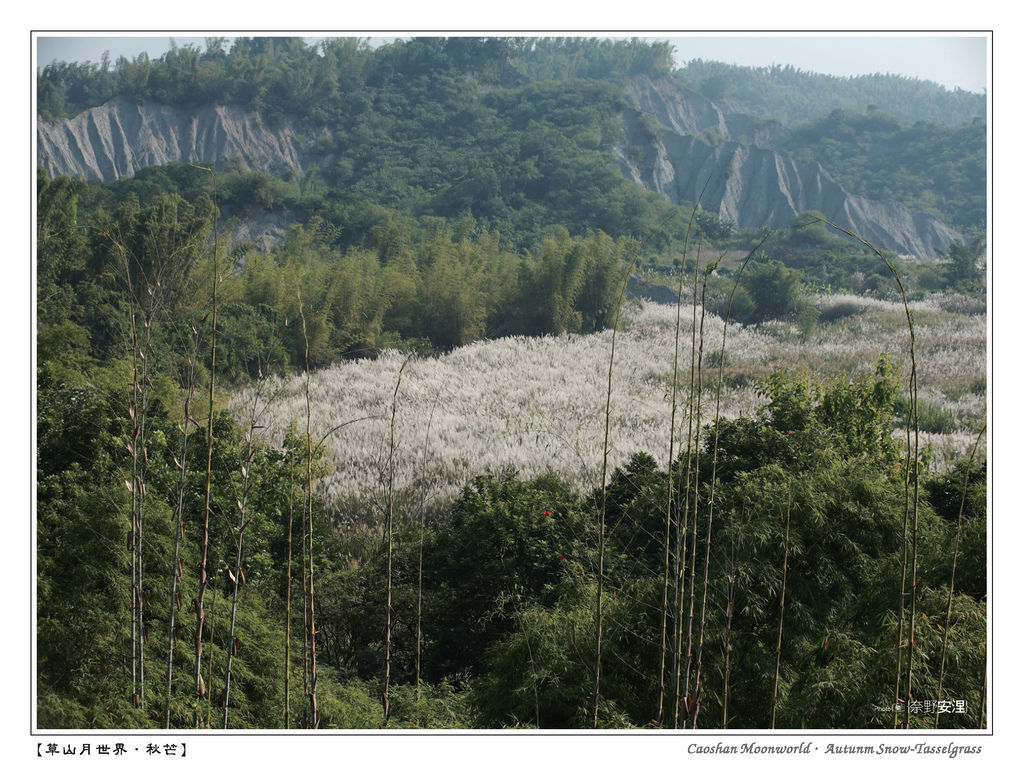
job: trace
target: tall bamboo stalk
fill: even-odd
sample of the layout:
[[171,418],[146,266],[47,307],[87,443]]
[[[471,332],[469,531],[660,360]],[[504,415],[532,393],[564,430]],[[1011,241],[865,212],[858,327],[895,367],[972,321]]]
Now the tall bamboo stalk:
[[781,651],[783,632],[788,564],[790,520],[792,501],[792,493],[790,488],[787,501],[785,529],[784,552],[780,598],[779,623],[775,653],[776,657],[771,708],[771,729],[775,729],[781,659]]
[[914,467],[914,497],[912,517],[911,556],[911,582],[910,593],[911,597],[909,619],[909,637],[907,651],[907,667],[906,682],[907,704],[904,714],[904,728],[910,729],[910,706],[913,700],[913,680],[914,654],[916,643],[916,622],[919,578],[918,573],[918,563],[919,515],[918,511],[919,493],[919,475],[920,459],[918,453],[917,384],[916,369],[912,368],[912,388],[911,411],[915,420]]
[[145,375],[146,354],[140,342],[137,309],[141,309],[141,302],[138,297],[139,282],[144,286],[144,280],[136,282],[133,269],[138,263],[129,258],[129,250],[119,237],[108,231],[103,234],[112,244],[121,263],[129,306],[129,315],[131,339],[132,376],[128,409],[132,430],[131,439],[127,444],[132,460],[131,480],[124,481],[131,495],[129,522],[130,578],[130,645],[129,649],[131,686],[130,698],[133,706],[139,708],[143,706],[142,675],[143,658],[142,639],[142,506],[144,495],[143,459],[145,452],[145,380],[140,375],[140,360],[143,366],[141,375]]
[[288,448],[287,457],[289,473],[288,509],[286,592],[286,628],[284,682],[284,717],[285,729],[290,729],[290,687],[291,665],[291,637],[292,603],[291,589],[292,579],[294,497],[294,451]]
[[911,438],[910,434],[912,419],[908,413],[906,428],[906,443],[907,457],[904,467],[904,513],[901,534],[902,553],[899,610],[897,625],[896,654],[896,675],[894,685],[894,701],[892,707],[892,727],[897,728],[899,712],[901,707],[900,694],[903,673],[904,641],[904,630],[906,610],[906,583],[909,547],[908,536],[908,531],[910,520],[910,465],[909,458],[911,447]]
[[987,683],[987,636],[983,648],[982,688],[981,688],[978,721],[978,729],[985,729],[985,724],[988,688]]
[[669,614],[668,597],[670,578],[671,550],[671,531],[677,510],[674,493],[675,476],[673,471],[675,454],[675,434],[678,392],[678,377],[679,343],[681,328],[682,295],[685,275],[685,257],[697,204],[691,211],[683,246],[683,264],[680,268],[676,302],[676,319],[675,323],[671,401],[669,451],[668,456],[666,513],[663,555],[664,574],[663,579],[662,616],[659,653],[660,657],[657,704],[654,720],[659,727],[663,725],[666,687],[666,663],[667,659]]
[[[421,487],[419,510],[419,538],[417,584],[416,646],[415,667],[415,679],[417,694],[417,702],[420,698],[422,639],[423,571],[423,559],[425,532],[425,483]],[[438,392],[434,398],[429,416],[423,444],[424,460],[421,472],[425,473],[425,457],[434,415],[440,392]],[[425,477],[421,473],[421,481],[425,481]]]
[[708,276],[718,266],[716,262],[705,267],[701,292],[701,311],[699,331],[696,374],[696,407],[693,480],[693,509],[690,578],[688,597],[688,608],[686,650],[686,661],[684,687],[684,728],[692,718],[693,702],[690,691],[690,684],[693,655],[693,628],[696,586],[696,567],[698,536],[699,486],[700,466],[700,441],[702,410],[702,385],[703,377],[702,368],[703,358],[706,291]]
[[299,310],[302,326],[304,345],[306,424],[305,432],[306,444],[306,472],[305,513],[307,533],[308,570],[307,602],[309,643],[309,685],[308,690],[311,718],[308,725],[314,729],[319,728],[320,717],[317,702],[317,685],[315,603],[313,545],[312,474],[312,465],[313,451],[311,431],[311,395],[309,361],[309,344],[306,320],[300,291],[298,298]]
[[598,557],[597,584],[595,598],[595,647],[593,692],[591,710],[591,725],[596,729],[599,725],[600,687],[602,664],[603,612],[604,563],[605,545],[605,530],[607,499],[607,476],[609,449],[611,403],[615,350],[619,319],[628,282],[641,252],[637,251],[628,267],[622,282],[614,309],[607,380],[602,459],[601,491],[598,527]]
[[531,683],[533,692],[535,713],[535,724],[538,730],[541,728],[540,715],[539,692],[537,681],[537,672],[536,665],[529,636],[522,618],[521,612],[516,608],[515,613],[524,637],[531,669]]
[[[302,594],[303,609],[303,693],[308,699],[309,695],[309,634],[310,630],[309,623],[309,609],[307,605],[309,594],[308,590],[309,572],[309,556],[306,527],[306,512],[305,489],[303,495],[303,511],[300,523],[301,529]],[[308,719],[306,719],[306,727],[308,727]]]
[[[132,458],[132,478],[128,485],[131,493],[130,542],[131,560],[130,648],[133,707],[145,707],[145,645],[148,640],[148,629],[145,624],[144,612],[146,600],[143,583],[144,565],[143,542],[143,516],[146,493],[146,473],[148,468],[147,435],[146,423],[149,409],[151,380],[149,373],[149,357],[152,352],[152,328],[158,300],[152,285],[159,286],[159,269],[152,278],[120,237],[108,231],[103,234],[112,244],[121,264],[129,303],[132,359],[132,383],[129,404],[129,415],[132,422],[132,437],[128,445]],[[140,340],[139,315],[141,315],[144,337]]]
[[691,492],[691,471],[693,463],[694,444],[694,398],[697,362],[697,299],[698,275],[700,268],[699,243],[694,271],[692,298],[690,374],[687,411],[688,423],[685,467],[683,473],[684,479],[682,521],[677,521],[676,590],[674,603],[675,633],[673,656],[674,681],[673,728],[678,728],[679,724],[683,687],[682,680],[683,658],[683,612],[685,593],[685,582],[688,522],[689,521]]
[[216,622],[215,618],[216,610],[216,603],[218,587],[214,586],[212,590],[212,594],[210,606],[211,615],[209,632],[206,679],[205,684],[207,691],[205,695],[206,701],[206,710],[205,725],[210,726],[212,722],[213,674],[213,647],[214,643]]
[[[319,452],[327,438],[340,429],[348,425],[371,417],[358,418],[337,425],[325,433],[314,445],[311,430],[311,390],[308,351],[308,335],[302,300],[299,292],[298,300],[305,350],[305,402],[306,406],[305,453],[306,467],[304,501],[301,537],[304,629],[303,634],[303,691],[310,703],[311,718],[305,722],[310,728],[319,728],[320,720],[316,696],[317,684],[314,569],[313,554],[312,462],[314,454]],[[290,659],[290,638],[285,653]],[[290,602],[290,581],[288,588]],[[289,520],[291,526],[291,514]]]
[[144,585],[144,577],[145,559],[143,551],[144,506],[147,494],[145,483],[148,467],[147,436],[146,423],[148,419],[150,396],[148,389],[152,384],[149,375],[149,358],[153,351],[151,338],[152,307],[144,320],[145,340],[142,355],[143,372],[141,386],[141,408],[139,408],[139,434],[136,446],[141,449],[141,465],[138,484],[140,492],[140,498],[138,502],[137,546],[138,558],[138,616],[137,621],[139,650],[138,661],[139,694],[137,704],[139,708],[145,708],[145,647],[148,641],[148,628],[145,624],[145,613],[147,601]]
[[213,170],[208,168],[201,168],[209,171],[213,179],[214,201],[214,242],[213,257],[211,342],[210,351],[209,408],[207,423],[207,449],[204,491],[204,505],[203,526],[201,538],[201,556],[199,568],[199,586],[195,604],[197,618],[195,640],[195,662],[194,683],[197,705],[194,716],[194,726],[198,728],[200,724],[199,701],[208,691],[203,687],[202,672],[202,633],[205,620],[204,603],[208,580],[209,522],[211,511],[212,458],[214,443],[213,424],[216,375],[216,346],[218,299],[218,265],[219,241],[216,204],[217,197],[216,176]]
[[245,434],[246,446],[244,459],[240,466],[242,478],[242,490],[237,502],[239,513],[239,525],[236,535],[236,549],[234,571],[228,570],[228,575],[233,585],[230,615],[228,646],[224,678],[223,707],[223,716],[222,727],[227,730],[229,715],[232,661],[238,651],[239,643],[235,635],[236,619],[239,589],[245,578],[242,562],[244,539],[244,532],[249,522],[247,518],[248,497],[250,489],[250,473],[255,455],[254,437],[257,428],[261,428],[257,423],[257,411],[261,384],[257,384],[250,407],[249,427]]
[[[664,720],[664,707],[666,688],[666,671],[668,631],[668,616],[669,610],[668,599],[671,559],[671,532],[675,510],[675,503],[673,490],[674,480],[674,438],[676,403],[676,378],[678,351],[677,346],[673,367],[671,424],[669,454],[667,473],[667,487],[666,514],[663,555],[664,574],[663,579],[661,635],[659,653],[660,657],[656,711],[654,721],[660,728]],[[677,322],[677,345],[678,343],[678,320]]]
[[184,533],[183,507],[187,476],[186,464],[192,420],[191,405],[195,390],[195,366],[198,353],[200,337],[199,331],[193,324],[192,329],[194,338],[188,359],[187,386],[183,405],[182,442],[180,457],[175,463],[179,471],[178,495],[174,510],[175,528],[175,535],[172,566],[172,579],[168,623],[167,695],[165,713],[165,727],[170,728],[173,675],[174,649],[177,641],[176,628],[176,614],[181,606],[181,595],[179,589],[182,575],[180,549]]
[[137,708],[141,706],[139,690],[139,656],[141,649],[138,638],[138,627],[141,617],[141,598],[139,594],[141,583],[141,571],[139,561],[141,546],[140,506],[141,502],[140,449],[141,426],[139,408],[140,404],[139,367],[139,349],[136,316],[133,309],[130,316],[132,333],[132,399],[129,408],[129,413],[133,426],[131,449],[132,457],[132,469],[130,514],[131,530],[130,540],[131,552],[131,605],[130,612],[132,705]]
[[[946,612],[941,651],[940,668],[937,687],[936,699],[941,701],[946,660],[948,638],[951,625],[952,601],[955,584],[960,542],[962,530],[963,516],[969,483],[970,469],[973,464],[977,448],[987,427],[984,422],[972,447],[965,470],[960,502],[958,510],[956,531],[953,550],[952,566],[946,606]],[[935,714],[935,728],[939,727],[939,709]]]
[[709,579],[711,546],[715,496],[717,480],[717,465],[719,445],[719,431],[722,389],[726,351],[727,333],[735,293],[737,289],[743,272],[751,258],[767,239],[767,235],[750,251],[737,272],[729,298],[723,322],[720,356],[717,379],[715,411],[713,424],[714,432],[712,456],[712,464],[708,502],[707,532],[705,542],[704,573],[695,676],[695,700],[691,716],[691,725],[696,729],[701,701],[701,690],[702,661],[706,620]]
[[393,543],[394,499],[394,482],[395,466],[394,462],[397,401],[404,370],[411,357],[406,357],[401,366],[397,378],[392,400],[388,458],[386,474],[386,523],[385,527],[387,560],[386,565],[385,645],[384,666],[384,681],[382,697],[384,722],[386,726],[390,716],[390,697],[391,651]]
[[728,703],[730,691],[730,674],[732,643],[731,638],[731,629],[735,603],[734,599],[736,575],[735,546],[735,537],[730,537],[730,571],[727,575],[727,593],[726,622],[723,634],[723,682],[722,705],[722,729],[728,728]]

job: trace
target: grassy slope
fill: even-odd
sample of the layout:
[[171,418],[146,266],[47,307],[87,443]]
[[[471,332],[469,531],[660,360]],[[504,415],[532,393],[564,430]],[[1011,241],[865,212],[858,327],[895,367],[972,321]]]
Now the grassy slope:
[[[530,477],[552,468],[584,487],[599,484],[604,395],[610,332],[593,335],[503,339],[478,342],[437,358],[414,360],[405,370],[397,406],[398,485],[424,482],[433,494],[451,493],[475,475],[510,468]],[[722,413],[728,417],[753,414],[761,403],[755,381],[778,369],[805,371],[822,380],[870,373],[883,350],[909,375],[904,314],[897,304],[856,297],[819,297],[823,321],[805,342],[792,325],[779,322],[744,328],[729,326]],[[321,435],[340,423],[362,418],[330,436],[330,472],[322,484],[333,501],[358,491],[368,496],[380,493],[379,472],[386,457],[390,404],[402,356],[391,351],[379,359],[339,364],[312,375],[313,417]],[[925,433],[922,440],[935,446],[934,466],[941,466],[947,453],[969,448],[972,431],[985,416],[986,316],[956,312],[962,298],[938,295],[914,304],[921,402],[940,408],[949,420],[944,433]],[[611,466],[617,466],[638,450],[650,452],[662,465],[668,449],[669,399],[675,308],[651,303],[632,312],[628,328],[617,344],[612,412]],[[267,417],[269,439],[279,442],[289,422],[305,414],[302,376],[282,384]],[[709,314],[705,323],[706,357],[720,349],[722,320]],[[717,370],[705,366],[706,408],[712,408]],[[681,381],[688,374],[689,334],[684,335],[687,352],[681,355]],[[236,413],[244,407],[244,397],[234,399]]]

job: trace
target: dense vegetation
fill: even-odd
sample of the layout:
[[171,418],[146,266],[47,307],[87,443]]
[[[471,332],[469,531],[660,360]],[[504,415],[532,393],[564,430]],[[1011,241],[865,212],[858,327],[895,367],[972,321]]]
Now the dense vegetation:
[[[189,643],[204,509],[204,418],[211,409],[198,388],[210,382],[211,204],[159,200],[144,209],[130,200],[115,213],[81,230],[72,181],[40,179],[40,318],[38,390],[39,722],[43,727],[119,727],[221,725],[227,657],[233,660],[228,726],[284,726],[285,631],[291,629],[289,726],[310,725],[313,713],[298,678],[315,679],[319,726],[384,726],[380,692],[386,591],[390,593],[388,725],[571,727],[589,725],[598,494],[579,491],[551,476],[524,481],[509,473],[481,476],[450,503],[416,490],[388,495],[383,468],[380,500],[360,507],[330,506],[316,496],[320,441],[303,439],[302,418],[282,450],[259,443],[259,395],[251,424],[239,426],[213,407],[209,551],[201,697],[191,688]],[[815,386],[780,373],[762,386],[766,403],[760,416],[704,427],[698,443],[704,463],[693,486],[690,554],[667,545],[689,575],[676,602],[695,593],[700,621],[673,610],[670,632],[687,619],[704,633],[702,681],[684,651],[668,661],[705,688],[698,711],[665,712],[662,721],[746,727],[890,726],[901,531],[906,466],[890,437],[897,379],[883,360],[877,378]],[[975,460],[922,482],[919,546],[917,698],[936,693],[940,674],[947,698],[964,699],[971,714],[942,718],[943,725],[976,726],[984,671],[984,468]],[[645,726],[656,713],[667,472],[640,454],[609,480],[603,587],[607,593],[600,726]],[[324,281],[323,272],[363,277],[341,257],[317,262],[313,234],[297,230],[278,258],[257,256],[219,288],[217,368],[230,376],[282,368],[289,351],[267,350],[267,343],[299,338],[299,351],[315,359],[344,326],[327,302],[344,281]],[[142,630],[137,642],[151,678],[141,691],[130,682],[128,602],[138,597]],[[233,296],[246,283],[278,295],[260,303],[268,339]],[[300,587],[314,578],[315,641],[300,647]],[[138,595],[126,579],[134,537],[125,518],[140,515]],[[560,245],[581,260],[610,239],[594,236]],[[455,256],[475,245],[440,233],[434,248]],[[771,688],[779,617],[785,618],[776,689]],[[954,638],[941,650],[946,600],[950,597]],[[168,639],[174,642],[170,695],[166,683]],[[380,532],[387,514],[397,518],[387,544]],[[789,270],[759,265],[785,286]],[[785,609],[780,606],[782,557],[788,581]],[[688,455],[674,469],[680,495]],[[954,541],[959,565],[951,579]],[[698,650],[697,630],[685,644]]]
[[[574,236],[563,226],[551,226],[525,251],[468,215],[453,221],[427,215],[416,220],[393,210],[363,205],[348,210],[339,226],[315,214],[291,226],[281,243],[266,252],[242,241],[231,246],[234,269],[222,282],[219,336],[225,344],[220,373],[231,382],[259,373],[261,359],[288,371],[330,362],[404,344],[424,352],[442,351],[486,337],[594,332],[610,326],[616,294],[628,265],[654,242],[590,231]],[[40,175],[39,325],[46,338],[74,327],[76,347],[91,359],[106,360],[120,356],[125,334],[124,268],[110,252],[115,239],[141,254],[166,235],[187,243],[193,255],[210,232],[215,192],[224,210],[237,212],[261,202],[298,216],[304,206],[281,205],[274,196],[296,203],[280,193],[287,185],[263,173],[233,172],[218,176],[216,191],[209,171],[188,165],[167,165],[106,187]],[[765,239],[748,231],[722,230],[713,215],[697,221],[693,233],[706,239],[717,233],[722,250],[743,251],[760,244],[735,293],[732,289],[736,265],[722,266],[708,281],[708,307],[721,314],[730,303],[734,320],[742,322],[815,316],[807,294],[817,291],[887,294],[891,286],[885,267],[865,249],[832,234],[811,212]],[[896,263],[913,293],[952,289],[984,296],[984,273],[979,267],[985,244],[981,240],[952,246],[949,264]],[[694,261],[670,263],[653,252],[646,270],[648,282],[673,287],[677,267],[690,273]],[[307,354],[295,305],[299,293],[316,315],[309,321]],[[170,284],[182,282],[189,269],[176,258],[172,275],[162,281],[167,295],[191,293]],[[669,207],[663,228],[685,233],[687,216],[682,207]],[[328,198],[303,200],[327,206]]]
[[[262,173],[170,165],[106,187],[39,173],[37,188],[37,717],[40,728],[247,727],[797,727],[983,727],[986,659],[986,470],[982,455],[966,457],[946,473],[925,473],[893,437],[894,413],[917,414],[917,396],[901,397],[899,374],[885,355],[872,376],[816,382],[778,371],[759,384],[764,407],[753,417],[720,420],[691,387],[715,383],[711,333],[701,329],[670,386],[681,395],[672,451],[641,451],[592,490],[546,476],[482,471],[453,498],[439,497],[427,482],[395,488],[397,459],[413,467],[416,453],[394,443],[402,374],[365,413],[391,420],[390,436],[380,441],[374,496],[327,501],[316,483],[327,474],[325,452],[357,418],[335,418],[322,438],[312,433],[309,371],[340,359],[395,346],[414,356],[504,334],[546,335],[614,330],[627,277],[644,259],[655,281],[684,274],[710,307],[743,322],[785,317],[813,326],[812,287],[868,288],[870,254],[827,233],[812,214],[775,235],[746,233],[705,214],[689,237],[715,243],[701,254],[681,252],[690,214],[622,181],[606,160],[620,95],[609,75],[667,71],[667,49],[633,43],[419,40],[372,51],[355,41],[336,41],[315,54],[299,40],[241,40],[230,51],[177,49],[158,61],[43,73],[39,104],[56,115],[116,92],[175,102],[235,99],[273,115],[323,111],[344,126],[336,168],[290,182]],[[305,408],[279,446],[262,436],[272,373],[305,374]],[[226,239],[232,217],[260,208],[293,216],[285,238],[266,252]],[[979,289],[979,243],[953,246],[950,264],[908,276],[918,288]],[[889,707],[911,698],[960,700],[964,712],[894,714]],[[248,410],[228,415],[225,391],[247,385]],[[755,249],[749,264],[715,258]]]
[[[877,380],[815,388],[782,376],[765,385],[767,405],[761,417],[720,424],[713,537],[710,552],[701,726],[769,727],[775,632],[785,616],[775,725],[786,728],[887,726],[894,654],[904,476],[888,436],[895,384],[883,371]],[[579,493],[550,476],[528,481],[505,475],[480,477],[451,504],[433,505],[424,521],[418,493],[401,498],[393,574],[392,725],[579,727],[587,725],[591,690],[595,495]],[[115,488],[125,472],[130,423],[110,405],[121,392],[40,381],[39,529],[40,725],[47,726],[161,726],[166,702],[162,668],[154,675],[145,710],[132,709],[127,691],[123,520],[130,492]],[[602,726],[643,726],[652,718],[657,694],[661,563],[666,477],[649,456],[639,456],[610,479],[608,508],[606,650]],[[380,534],[354,531],[314,501],[320,726],[383,726],[379,705],[386,556]],[[984,470],[976,462],[964,471],[970,485],[962,514],[960,470],[927,480],[920,527],[921,655],[916,671],[918,699],[935,697],[954,536],[962,524],[960,564],[953,593],[954,629],[943,698],[965,699],[971,715],[943,717],[942,725],[975,726],[984,673],[985,573]],[[248,467],[258,485],[247,506],[245,584],[239,605],[230,726],[282,727],[287,530],[301,498],[301,444],[282,451],[261,448]],[[166,655],[175,468],[173,454],[182,441],[171,406],[151,409],[147,510],[146,618],[150,666],[160,667]],[[212,556],[218,572],[207,618],[212,676],[200,712],[219,721],[220,674],[227,654],[229,575],[243,441],[225,418],[218,419]],[[182,546],[186,602],[194,594],[197,538],[191,521]],[[172,695],[171,724],[188,727],[192,713],[191,689],[178,680]],[[305,697],[298,694],[301,661],[294,657],[292,726],[309,722]],[[193,461],[184,513],[199,515],[201,462]],[[188,609],[179,612],[176,676],[186,670]],[[783,555],[788,552],[786,609],[779,606]],[[711,518],[703,501],[696,529],[702,539]],[[712,484],[706,463],[700,487],[705,497]],[[712,432],[704,431],[704,454],[710,461]],[[114,380],[95,368],[81,378]]]
[[[280,247],[263,254],[242,243],[233,247],[230,259],[239,269],[223,279],[219,336],[227,347],[219,369],[232,381],[259,372],[260,361],[270,359],[277,370],[325,364],[348,355],[364,355],[385,346],[408,342],[429,349],[448,349],[486,336],[596,331],[610,325],[615,294],[622,281],[633,242],[593,232],[574,238],[563,228],[554,230],[530,253],[512,253],[494,233],[478,232],[470,217],[453,223],[433,218],[414,228],[385,215],[368,229],[367,246],[341,250],[331,245],[332,227],[315,217],[305,226],[295,224]],[[173,194],[157,194],[144,206],[131,194],[110,214],[100,208],[91,219],[78,222],[77,197],[85,185],[62,177],[51,181],[40,172],[39,326],[44,337],[72,337],[84,358],[107,360],[120,357],[130,309],[123,295],[129,267],[119,252],[141,257],[154,250],[165,252],[160,274],[162,293],[180,304],[165,313],[186,329],[190,318],[188,278],[196,253],[209,237],[214,210],[205,194],[192,205]],[[299,295],[312,313],[305,343],[296,308]]]

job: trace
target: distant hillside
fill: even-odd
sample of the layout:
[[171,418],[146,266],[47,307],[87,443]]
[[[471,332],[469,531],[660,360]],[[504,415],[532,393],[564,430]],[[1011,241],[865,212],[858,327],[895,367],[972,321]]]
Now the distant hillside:
[[[879,198],[871,199],[850,193],[810,154],[796,155],[803,147],[793,139],[798,134],[774,122],[757,121],[743,114],[727,113],[708,99],[666,79],[653,80],[637,76],[627,90],[633,108],[625,120],[626,139],[618,160],[625,175],[679,203],[700,201],[702,207],[740,226],[787,227],[796,214],[814,209],[871,241],[917,257],[932,257],[963,236],[933,216],[910,211],[885,189]],[[889,185],[906,181],[906,173],[893,163],[886,171]],[[851,158],[859,153],[858,143],[844,145]],[[980,195],[984,214],[984,183],[982,178]]]
[[856,114],[837,109],[825,117],[798,125],[775,148],[802,161],[815,161],[823,165],[844,188],[870,198],[896,200],[909,208],[942,218],[955,228],[978,235],[985,230],[987,209],[986,122],[980,118],[956,128],[920,120],[911,126],[900,123],[892,116],[877,110]]
[[852,77],[840,77],[803,71],[787,64],[756,68],[695,59],[675,73],[682,84],[699,91],[712,99],[726,102],[734,111],[791,124],[819,118],[837,109],[853,112],[864,112],[872,106],[910,125],[918,121],[928,121],[955,127],[986,116],[986,96],[958,89],[953,92],[934,82],[881,73]]
[[[652,251],[667,251],[684,231],[668,217],[673,203],[689,209],[711,176],[701,207],[740,227],[784,227],[801,211],[815,210],[899,253],[933,259],[962,235],[951,226],[979,231],[984,225],[984,127],[953,137],[943,128],[927,129],[927,154],[906,152],[921,137],[888,117],[883,137],[851,120],[841,134],[830,133],[835,113],[815,132],[739,111],[739,103],[701,83],[702,92],[687,87],[671,74],[671,51],[665,44],[587,39],[415,39],[372,49],[358,39],[337,39],[312,49],[301,39],[241,38],[227,52],[213,39],[204,53],[186,46],[151,62],[143,57],[100,67],[54,64],[40,73],[39,161],[51,175],[67,174],[110,183],[155,165],[195,161],[274,175],[277,202],[284,191],[298,220],[315,214],[334,225],[340,246],[365,244],[368,219],[354,212],[380,206],[413,218],[473,218],[520,246],[535,244],[554,225],[578,234],[591,230],[644,240]],[[119,95],[68,118],[48,120],[109,93]],[[269,206],[265,186],[257,206]],[[247,205],[238,191],[234,205]]]

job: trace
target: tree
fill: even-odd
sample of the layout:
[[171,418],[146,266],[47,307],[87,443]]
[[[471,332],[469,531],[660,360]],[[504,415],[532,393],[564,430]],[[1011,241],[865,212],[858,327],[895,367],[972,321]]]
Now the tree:
[[[754,306],[753,315],[755,320],[764,320],[776,318],[783,318],[798,310],[803,293],[801,274],[798,270],[788,268],[779,261],[754,263],[749,266],[740,281],[742,286],[749,295]],[[738,316],[742,308],[735,311],[737,320],[741,320]]]
[[957,240],[951,244],[945,256],[951,263],[950,270],[953,282],[959,284],[973,284],[981,278],[981,269],[978,262],[985,256],[986,248],[986,242],[984,237],[979,237],[968,243]]

